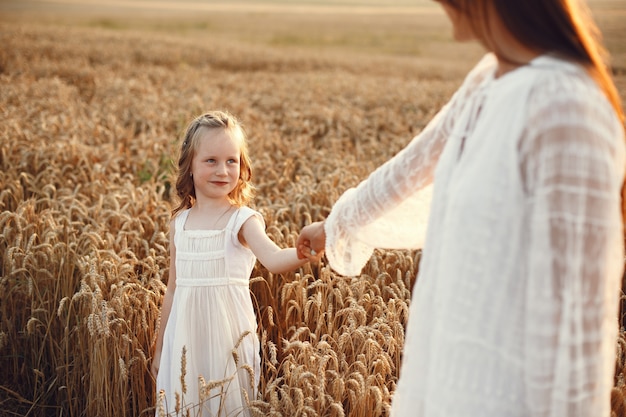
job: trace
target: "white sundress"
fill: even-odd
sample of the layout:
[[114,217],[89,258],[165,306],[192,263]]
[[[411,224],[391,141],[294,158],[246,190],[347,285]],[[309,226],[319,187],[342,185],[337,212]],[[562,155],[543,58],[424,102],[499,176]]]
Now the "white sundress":
[[[161,405],[169,415],[176,415],[176,393],[180,394],[181,416],[190,411],[190,416],[247,416],[245,394],[251,402],[256,396],[260,373],[259,341],[256,333],[257,323],[249,289],[249,278],[256,261],[254,254],[240,243],[237,235],[244,222],[255,214],[263,221],[259,213],[247,207],[241,207],[232,215],[226,227],[221,230],[185,230],[185,223],[190,210],[182,211],[175,220],[176,272],[176,289],[170,314],[165,330],[159,371],[157,379],[157,416]],[[200,375],[205,381],[228,380],[222,387],[218,387],[201,397]],[[185,393],[181,383],[181,363],[183,346],[186,350]],[[165,391],[165,401],[159,404],[158,400],[161,389]],[[239,346],[237,350],[238,362],[236,367],[233,350],[239,341]],[[254,382],[250,382],[250,369],[254,372]],[[240,339],[247,331],[248,335]],[[244,365],[251,368],[243,369]]]

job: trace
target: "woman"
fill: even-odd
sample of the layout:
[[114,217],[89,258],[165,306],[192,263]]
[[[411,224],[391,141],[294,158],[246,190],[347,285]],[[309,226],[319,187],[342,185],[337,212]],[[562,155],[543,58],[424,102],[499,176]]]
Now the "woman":
[[[419,248],[425,235],[420,269],[412,298],[399,380],[392,404],[392,416],[609,416],[615,357],[618,303],[623,262],[623,227],[620,196],[626,167],[623,118],[619,97],[602,58],[601,44],[592,36],[596,29],[588,12],[573,0],[450,0],[441,2],[453,25],[457,41],[478,40],[488,51],[444,108],[406,148],[339,199],[325,222],[313,223],[303,229],[297,243],[300,257],[311,256],[325,250],[330,264],[338,273],[357,276],[375,248]],[[421,224],[430,204],[426,233]]]

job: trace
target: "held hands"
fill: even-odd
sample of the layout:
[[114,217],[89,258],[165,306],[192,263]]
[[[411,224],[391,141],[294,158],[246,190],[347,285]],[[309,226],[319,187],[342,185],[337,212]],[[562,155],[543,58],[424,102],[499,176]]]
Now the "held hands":
[[316,262],[321,259],[325,246],[325,239],[326,237],[324,227],[324,222],[315,222],[302,229],[296,242],[297,254],[299,259],[307,259],[311,262]]

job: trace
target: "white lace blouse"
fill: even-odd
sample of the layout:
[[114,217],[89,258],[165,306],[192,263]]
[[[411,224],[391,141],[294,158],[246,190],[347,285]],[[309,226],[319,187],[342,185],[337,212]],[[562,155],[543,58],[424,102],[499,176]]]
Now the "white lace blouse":
[[399,382],[392,402],[392,416],[494,416],[609,417],[615,359],[618,303],[623,265],[623,229],[620,206],[620,190],[626,164],[623,127],[597,84],[577,65],[546,55],[495,79],[496,59],[488,53],[469,75],[447,105],[407,147],[339,199],[325,223],[327,257],[332,268],[343,275],[358,275],[375,248],[423,248],[422,260],[412,298]]

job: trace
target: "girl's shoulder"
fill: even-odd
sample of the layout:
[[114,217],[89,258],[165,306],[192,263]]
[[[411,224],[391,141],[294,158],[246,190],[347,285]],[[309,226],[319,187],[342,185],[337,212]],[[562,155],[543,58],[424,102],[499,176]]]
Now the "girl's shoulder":
[[236,233],[238,232],[246,221],[252,217],[255,217],[259,219],[264,227],[265,227],[264,219],[261,213],[247,206],[243,206],[238,208],[236,213],[233,215],[233,219],[231,229]]
[[170,221],[170,225],[174,227],[176,229],[174,230],[179,230],[183,228],[185,222],[190,210],[189,208],[182,210],[175,214]]
[[254,218],[258,219],[263,229],[265,229],[265,223],[262,215],[257,211],[246,206],[243,206],[238,208],[231,218],[227,227],[230,231],[233,244],[240,247],[243,246],[247,247],[247,245],[241,243],[246,241],[243,237],[243,232],[242,227],[249,219]]

